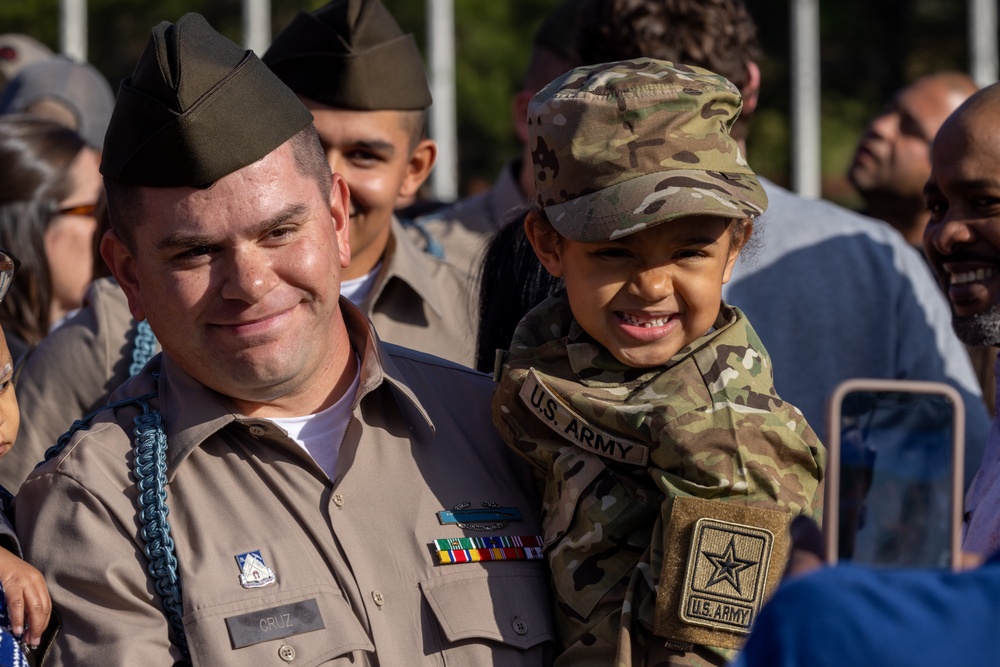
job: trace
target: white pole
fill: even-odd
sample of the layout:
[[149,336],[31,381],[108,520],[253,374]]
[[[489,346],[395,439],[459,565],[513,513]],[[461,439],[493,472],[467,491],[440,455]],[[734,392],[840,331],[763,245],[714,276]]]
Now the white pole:
[[440,201],[449,202],[458,198],[458,165],[455,76],[454,0],[427,0],[428,48],[429,78],[433,101],[429,114],[430,134],[437,144],[438,152],[436,165],[431,175],[432,196]]
[[998,29],[997,6],[996,0],[969,0],[968,6],[969,54],[971,76],[980,87],[995,83],[998,79],[998,48],[997,43]]
[[820,109],[819,0],[793,0],[791,7],[792,52],[791,63],[792,111],[792,187],[802,197],[817,198],[821,195],[820,141]]
[[87,61],[87,0],[60,0],[60,49],[61,53],[74,59],[83,62]]
[[254,51],[256,55],[262,56],[269,46],[271,41],[270,0],[242,0],[242,16],[243,46]]

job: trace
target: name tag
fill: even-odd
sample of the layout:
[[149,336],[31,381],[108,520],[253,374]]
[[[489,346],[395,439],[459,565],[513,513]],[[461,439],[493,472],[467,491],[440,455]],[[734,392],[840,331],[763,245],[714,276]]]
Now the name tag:
[[300,602],[256,611],[225,619],[233,647],[237,649],[271,640],[284,638],[325,628],[316,600],[310,599]]
[[593,426],[578,415],[558,397],[551,393],[542,383],[533,369],[530,369],[519,395],[524,404],[555,432],[575,445],[602,457],[635,465],[647,465],[649,454],[649,447],[637,442],[625,440],[616,435]]

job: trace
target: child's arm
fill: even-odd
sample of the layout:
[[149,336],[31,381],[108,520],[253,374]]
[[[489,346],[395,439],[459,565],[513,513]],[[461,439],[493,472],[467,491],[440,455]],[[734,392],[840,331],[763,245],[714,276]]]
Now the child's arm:
[[[24,633],[22,640],[30,646],[35,647],[39,645],[43,633],[49,622],[52,609],[51,602],[43,575],[35,568],[6,549],[0,548],[0,582],[3,586],[13,634],[19,636]],[[27,629],[25,633],[25,620],[27,620]]]

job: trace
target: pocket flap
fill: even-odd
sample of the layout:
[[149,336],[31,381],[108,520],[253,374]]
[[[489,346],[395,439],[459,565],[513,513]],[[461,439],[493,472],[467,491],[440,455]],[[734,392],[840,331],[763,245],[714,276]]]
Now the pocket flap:
[[265,665],[286,665],[290,654],[297,665],[316,665],[354,651],[374,652],[374,647],[350,606],[341,593],[327,586],[284,591],[280,594],[216,606],[185,614],[184,623],[192,660],[195,666],[230,664]]
[[534,564],[522,567],[518,564],[505,562],[487,570],[479,569],[447,574],[421,582],[420,587],[447,640],[453,642],[474,638],[486,638],[523,649],[554,639],[550,597],[545,569]]

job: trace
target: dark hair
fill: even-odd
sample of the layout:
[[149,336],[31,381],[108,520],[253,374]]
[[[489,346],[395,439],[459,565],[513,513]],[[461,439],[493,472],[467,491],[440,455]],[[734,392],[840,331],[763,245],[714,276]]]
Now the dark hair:
[[[726,77],[742,92],[748,81],[748,63],[759,61],[761,56],[756,27],[742,0],[587,0],[587,11],[581,11],[577,32],[578,52],[586,65],[645,57],[701,67]],[[741,114],[734,125],[732,135],[738,139],[746,139],[750,114]]]
[[45,250],[44,240],[46,229],[58,213],[59,203],[71,193],[73,184],[69,175],[70,166],[87,144],[76,132],[50,121],[21,115],[0,116],[0,205],[0,246],[9,250],[19,258],[21,266],[9,293],[0,305],[0,322],[30,344],[38,343],[49,331],[52,294],[51,273]]
[[562,288],[563,281],[550,275],[538,259],[525,233],[524,222],[529,210],[523,211],[502,226],[491,239],[484,255],[479,278],[479,323],[477,335],[476,368],[483,372],[492,373],[497,349],[508,349],[517,326],[524,315],[539,303]]
[[426,128],[428,117],[428,111],[425,109],[421,110],[405,110],[399,111],[401,124],[409,137],[409,144],[408,149],[411,153],[420,142],[423,139],[427,136]]
[[[129,250],[135,250],[133,229],[142,216],[141,186],[126,185],[105,176],[104,180],[110,228],[116,233]],[[329,193],[332,181],[332,172],[314,126],[310,124],[289,139],[295,164],[300,175],[313,179],[324,196]]]

